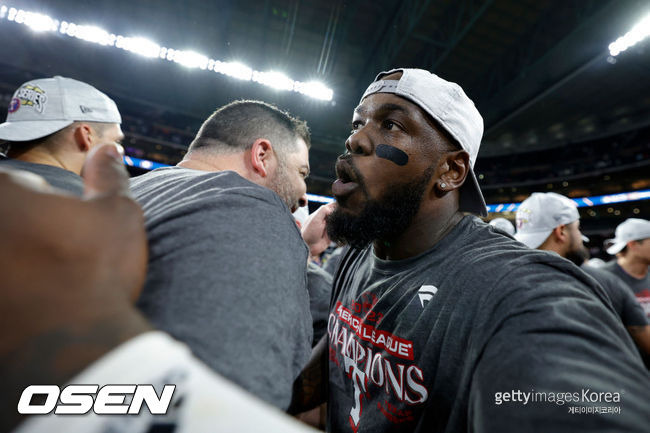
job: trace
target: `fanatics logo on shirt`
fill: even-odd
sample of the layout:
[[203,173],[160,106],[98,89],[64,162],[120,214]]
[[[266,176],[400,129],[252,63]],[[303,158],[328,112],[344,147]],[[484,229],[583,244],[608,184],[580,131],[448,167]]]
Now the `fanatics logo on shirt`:
[[429,302],[437,292],[438,288],[432,285],[423,285],[418,291],[418,296],[420,300],[423,309],[425,306],[425,302]]

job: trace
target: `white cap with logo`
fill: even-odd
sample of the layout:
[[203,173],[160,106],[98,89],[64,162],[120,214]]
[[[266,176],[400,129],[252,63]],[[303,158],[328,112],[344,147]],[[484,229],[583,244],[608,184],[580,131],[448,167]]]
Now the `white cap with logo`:
[[51,78],[31,80],[25,83],[15,92],[9,104],[7,118],[5,123],[0,124],[0,140],[20,142],[38,139],[54,133],[77,121],[101,122],[121,124],[121,117],[116,105],[109,97],[92,86],[76,80],[59,76]]
[[618,225],[615,231],[615,238],[606,241],[606,244],[610,244],[606,251],[609,255],[614,255],[620,252],[626,246],[628,242],[650,238],[650,221],[636,218],[630,218]]
[[[458,84],[447,81],[425,70],[401,68],[379,73],[375,80],[366,90],[361,99],[375,93],[393,93],[414,103],[427,113],[459,143],[463,150],[469,152],[471,169],[464,184],[460,189],[459,210],[475,213],[487,217],[486,205],[476,177],[473,170],[483,133],[483,119],[472,101]],[[400,80],[381,80],[382,77],[397,72],[403,72]]]
[[[516,222],[517,232],[514,238],[531,248],[537,248],[544,243],[544,242],[555,228],[561,225],[572,223],[580,218],[575,202],[562,195],[551,192],[546,193],[534,193],[520,204],[516,214]],[[588,241],[587,237],[583,236],[583,241]]]

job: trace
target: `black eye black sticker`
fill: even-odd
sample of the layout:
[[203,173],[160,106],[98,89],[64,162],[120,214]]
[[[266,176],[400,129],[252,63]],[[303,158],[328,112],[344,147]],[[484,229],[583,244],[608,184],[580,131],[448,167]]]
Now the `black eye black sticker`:
[[377,144],[375,153],[378,157],[386,159],[400,166],[406,165],[409,159],[407,154],[401,150],[389,145],[383,144]]

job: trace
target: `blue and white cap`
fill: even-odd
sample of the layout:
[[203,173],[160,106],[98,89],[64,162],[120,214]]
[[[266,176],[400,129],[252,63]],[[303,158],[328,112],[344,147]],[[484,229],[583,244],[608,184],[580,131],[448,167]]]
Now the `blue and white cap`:
[[38,139],[59,131],[76,121],[83,121],[121,124],[121,116],[114,101],[91,85],[72,79],[59,76],[51,78],[31,80],[25,83],[15,92],[9,104],[7,118],[5,123],[0,124],[0,140],[19,142]]

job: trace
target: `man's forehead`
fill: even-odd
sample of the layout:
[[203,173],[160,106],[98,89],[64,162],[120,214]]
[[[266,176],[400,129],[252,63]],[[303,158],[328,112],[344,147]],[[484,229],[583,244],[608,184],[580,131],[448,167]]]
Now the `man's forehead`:
[[390,93],[379,92],[368,95],[361,102],[354,110],[354,114],[359,116],[380,115],[392,112],[403,112],[412,121],[424,125],[436,135],[448,142],[452,143],[453,139],[449,135],[435,120],[418,105],[400,96]]
[[426,123],[429,126],[437,131],[438,127],[431,119],[429,115],[421,108],[416,104],[403,97],[390,93],[376,93],[366,96],[354,110],[354,114],[365,116],[371,113],[376,114],[381,114],[395,112],[403,113],[413,120]]
[[306,143],[302,138],[298,138],[297,144],[298,144],[296,152],[291,152],[290,155],[296,160],[299,165],[305,165],[309,168],[309,149]]
[[409,113],[415,110],[422,111],[417,105],[397,95],[390,93],[375,93],[365,97],[354,110],[355,113],[366,114],[370,111],[400,111],[405,113]]

